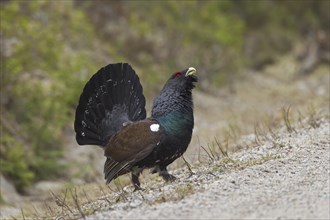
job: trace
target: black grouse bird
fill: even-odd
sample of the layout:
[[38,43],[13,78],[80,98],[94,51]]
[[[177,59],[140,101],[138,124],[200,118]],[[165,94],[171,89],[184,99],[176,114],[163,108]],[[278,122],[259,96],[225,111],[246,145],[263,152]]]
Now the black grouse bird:
[[167,81],[159,96],[154,100],[151,117],[146,118],[145,101],[143,90],[138,77],[130,65],[126,63],[109,64],[100,69],[86,84],[81,95],[76,112],[74,125],[77,143],[81,145],[98,145],[104,149],[107,158],[104,167],[105,178],[107,183],[116,178],[128,172],[132,172],[132,182],[136,190],[140,188],[139,176],[144,168],[154,168],[153,173],[158,172],[166,181],[176,179],[167,170],[167,166],[183,154],[186,150],[191,140],[194,124],[192,90],[197,82],[196,71],[193,67],[174,73]]

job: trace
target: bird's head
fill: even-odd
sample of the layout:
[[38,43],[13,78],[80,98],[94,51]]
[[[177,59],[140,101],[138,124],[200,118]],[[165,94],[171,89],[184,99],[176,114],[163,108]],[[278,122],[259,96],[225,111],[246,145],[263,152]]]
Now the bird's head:
[[178,72],[173,73],[170,78],[167,82],[165,86],[165,87],[169,88],[170,87],[177,89],[186,89],[190,90],[194,88],[196,86],[194,85],[198,80],[198,79],[196,75],[196,69],[192,67],[190,67],[186,69]]
[[153,105],[152,112],[152,117],[157,119],[168,130],[174,129],[172,130],[178,129],[179,124],[181,126],[182,124],[179,119],[188,119],[189,128],[193,125],[193,109],[192,94],[192,90],[195,86],[194,84],[199,80],[195,74],[197,69],[190,67],[182,71],[173,73],[168,80],[161,91],[159,96],[155,98]]

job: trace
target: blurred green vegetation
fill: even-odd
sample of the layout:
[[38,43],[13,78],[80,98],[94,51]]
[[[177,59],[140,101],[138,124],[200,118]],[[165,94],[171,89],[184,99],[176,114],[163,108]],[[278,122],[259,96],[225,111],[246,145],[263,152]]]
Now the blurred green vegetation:
[[145,92],[148,96],[159,91],[170,73],[191,66],[197,67],[200,80],[200,90],[225,85],[238,78],[242,69],[249,68],[261,68],[265,65],[274,61],[278,55],[288,52],[297,41],[309,33],[320,29],[328,31],[329,19],[329,1],[278,1],[274,0],[254,1],[237,0],[235,1],[224,0],[220,1],[113,1],[1,1],[1,104],[1,172],[12,180],[20,191],[34,182],[43,179],[65,176],[65,165],[59,162],[63,155],[63,143],[65,128],[72,129],[75,107],[84,85],[91,75],[104,65],[114,62],[130,62],[141,77]]
[[59,164],[58,160],[62,155],[63,128],[72,122],[73,112],[82,87],[92,71],[102,64],[93,61],[93,54],[89,51],[93,46],[94,31],[82,10],[75,10],[73,2],[63,2],[59,4],[53,1],[12,1],[2,5],[1,14],[1,34],[4,38],[2,44],[1,59],[2,63],[1,78],[1,171],[12,180],[20,191],[35,181],[64,174],[63,169],[64,165]]

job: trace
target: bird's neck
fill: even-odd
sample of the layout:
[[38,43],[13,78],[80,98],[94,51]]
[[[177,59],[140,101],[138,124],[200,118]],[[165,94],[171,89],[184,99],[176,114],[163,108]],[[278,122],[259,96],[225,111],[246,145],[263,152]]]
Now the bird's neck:
[[192,131],[194,124],[194,119],[192,111],[190,112],[184,112],[174,111],[176,112],[171,112],[166,115],[161,116],[157,118],[157,120],[165,130],[168,134],[175,136],[181,138],[179,137],[191,136]]
[[187,137],[187,135],[191,135],[194,124],[192,95],[190,90],[180,92],[174,91],[169,91],[163,92],[154,100],[154,104],[152,112],[152,117],[156,119],[164,128],[167,133],[174,136],[179,137],[177,138]]

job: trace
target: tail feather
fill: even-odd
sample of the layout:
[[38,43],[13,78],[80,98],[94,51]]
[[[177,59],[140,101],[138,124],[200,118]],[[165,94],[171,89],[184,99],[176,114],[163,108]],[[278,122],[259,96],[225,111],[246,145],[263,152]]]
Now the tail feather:
[[76,116],[74,126],[76,133],[76,139],[79,145],[88,145],[86,144],[105,146],[109,140],[118,130],[122,128],[123,124],[128,121],[136,121],[145,119],[146,115],[145,104],[145,98],[143,94],[143,90],[138,77],[129,64],[125,63],[120,63],[116,64],[111,64],[102,68],[94,75],[91,78],[84,88],[80,98],[78,106],[76,110]]
[[112,158],[107,158],[107,159],[104,166],[104,173],[106,181],[106,184],[110,183],[112,180],[130,171],[131,165],[126,161],[117,162],[111,159]]

